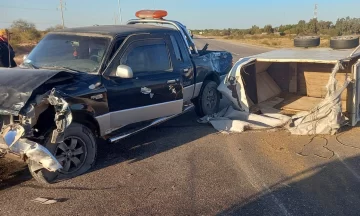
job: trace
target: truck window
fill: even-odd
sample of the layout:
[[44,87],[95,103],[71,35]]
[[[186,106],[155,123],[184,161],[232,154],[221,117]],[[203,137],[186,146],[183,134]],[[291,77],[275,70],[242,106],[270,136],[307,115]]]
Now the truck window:
[[116,52],[119,48],[123,42],[124,41],[123,37],[122,39],[117,40],[114,45],[110,54],[109,59],[113,58],[113,56],[114,56]]
[[182,62],[183,60],[182,55],[181,57],[181,52],[178,44],[174,36],[172,35],[170,35],[170,37],[172,44],[174,48],[175,55],[177,60]]
[[170,35],[175,39],[177,46],[178,44],[178,48],[179,48],[182,59],[182,62],[186,62],[191,61],[191,60],[188,53],[189,53],[187,47],[186,49],[186,45],[183,39],[180,35],[179,33],[174,33],[176,34]]
[[169,56],[169,51],[167,45],[163,42],[151,44],[141,44],[137,45],[137,42],[134,42],[126,52],[120,61],[120,64],[126,65],[132,68],[134,74],[147,72],[172,71],[172,68]]

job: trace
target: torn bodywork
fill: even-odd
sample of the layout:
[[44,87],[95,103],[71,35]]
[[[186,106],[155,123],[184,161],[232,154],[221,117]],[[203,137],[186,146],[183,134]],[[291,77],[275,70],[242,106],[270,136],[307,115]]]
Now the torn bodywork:
[[37,142],[36,143],[34,135],[38,131],[34,127],[37,123],[40,115],[51,106],[54,108],[55,113],[55,117],[54,119],[56,127],[53,131],[51,139],[52,143],[58,143],[63,141],[64,131],[72,123],[72,115],[67,102],[63,98],[60,93],[54,89],[44,95],[39,96],[31,103],[23,108],[23,115],[20,114],[16,116],[12,115],[0,116],[0,124],[1,128],[0,137],[0,151],[3,153],[10,153],[18,155],[24,160],[30,160],[36,162],[40,168],[45,168],[50,171],[57,171],[62,168],[61,164],[58,161],[46,148]]
[[[202,123],[210,123],[216,129],[222,132],[241,132],[245,130],[267,129],[279,127],[287,129],[291,134],[298,135],[335,134],[341,126],[348,124],[349,117],[354,113],[358,113],[358,99],[359,95],[350,76],[350,72],[355,78],[355,83],[358,82],[357,69],[354,58],[352,65],[347,61],[337,60],[329,63],[303,62],[286,61],[279,63],[274,60],[270,62],[261,62],[256,58],[241,58],[234,66],[218,89],[224,96],[232,102],[231,106],[211,116],[206,116],[198,121]],[[353,101],[355,109],[348,108]],[[348,86],[355,90],[347,92]]]

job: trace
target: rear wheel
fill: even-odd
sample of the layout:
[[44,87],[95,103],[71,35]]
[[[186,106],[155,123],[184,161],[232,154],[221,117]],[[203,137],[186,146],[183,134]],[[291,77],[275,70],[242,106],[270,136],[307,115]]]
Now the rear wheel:
[[203,84],[200,92],[198,97],[195,101],[195,110],[198,116],[201,117],[213,114],[217,112],[219,108],[220,102],[220,94],[217,89],[218,86],[217,83],[211,80],[206,80]]
[[88,128],[80,124],[74,123],[66,129],[65,134],[64,141],[60,143],[55,144],[51,143],[50,138],[47,139],[45,146],[56,158],[63,167],[60,171],[55,172],[51,172],[43,168],[36,170],[37,164],[33,161],[29,160],[29,169],[33,177],[39,182],[43,184],[50,184],[59,181],[72,178],[82,174],[89,170],[93,166],[95,162],[97,149],[96,142],[93,134]]

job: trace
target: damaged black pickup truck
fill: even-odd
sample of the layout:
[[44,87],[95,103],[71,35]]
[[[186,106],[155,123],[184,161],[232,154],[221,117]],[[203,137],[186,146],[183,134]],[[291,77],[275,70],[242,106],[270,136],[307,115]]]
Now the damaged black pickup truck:
[[[198,51],[187,30],[181,23],[152,17],[130,20],[126,25],[108,26],[97,26],[63,29],[46,35],[24,60],[23,64],[18,68],[0,69],[0,154],[15,154],[28,163],[31,174],[38,181],[45,184],[52,183],[77,176],[86,172],[94,165],[97,153],[97,138],[102,138],[112,143],[167,120],[188,110],[194,105],[198,115],[203,116],[217,111],[221,94],[216,90],[219,83],[232,67],[232,56],[229,52],[204,50]],[[172,27],[161,27],[156,24],[170,25]]]

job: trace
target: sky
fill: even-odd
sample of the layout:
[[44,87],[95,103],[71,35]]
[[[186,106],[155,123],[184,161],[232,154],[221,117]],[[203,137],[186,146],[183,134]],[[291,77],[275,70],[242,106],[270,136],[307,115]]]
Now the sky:
[[[135,11],[143,9],[162,9],[168,11],[167,19],[177,20],[181,22],[190,29],[199,29],[250,28],[253,24],[262,27],[267,24],[278,26],[281,24],[294,24],[302,19],[307,21],[313,17],[314,11],[314,5],[318,3],[318,19],[334,21],[338,18],[349,16],[352,17],[360,17],[360,0],[344,0],[340,1],[326,0],[278,0],[274,1],[270,0],[120,0],[121,12],[123,23],[130,19],[136,18]],[[42,30],[54,25],[61,24],[61,13],[57,9],[61,0],[0,0],[0,28],[5,28],[10,26],[13,21],[20,18],[34,23],[36,27]],[[111,24],[115,24],[115,16],[117,16],[117,23],[119,25],[118,0],[63,0],[66,4],[66,9],[64,13],[65,26],[70,27],[87,26],[96,24],[100,25]]]

